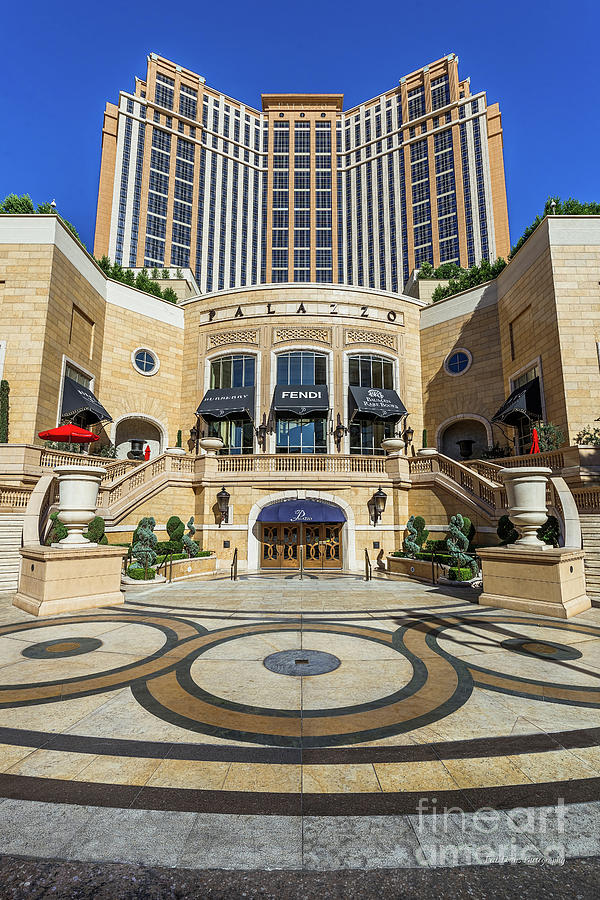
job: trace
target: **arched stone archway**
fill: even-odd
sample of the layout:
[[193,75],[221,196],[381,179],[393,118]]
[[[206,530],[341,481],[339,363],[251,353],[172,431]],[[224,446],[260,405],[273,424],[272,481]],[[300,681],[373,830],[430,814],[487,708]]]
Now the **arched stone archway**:
[[335,495],[328,492],[313,490],[292,490],[269,494],[253,505],[250,511],[248,521],[248,571],[255,571],[259,570],[260,547],[258,515],[263,508],[279,501],[293,499],[313,499],[322,500],[338,506],[344,512],[346,519],[342,529],[342,544],[343,554],[342,565],[344,570],[356,571],[355,534],[355,517],[351,506],[344,500]]
[[146,416],[137,414],[131,414],[120,418],[115,422],[113,442],[116,448],[117,458],[126,459],[131,448],[131,441],[135,439],[142,440],[145,446],[150,445],[150,458],[154,458],[162,453],[165,447],[165,430],[158,421]]
[[[491,427],[486,419],[475,414],[464,414],[445,421],[440,426],[437,433],[437,447],[441,453],[453,459],[460,460],[464,458],[477,458],[492,442]],[[462,457],[459,442],[464,440],[472,442],[472,451],[469,457]]]

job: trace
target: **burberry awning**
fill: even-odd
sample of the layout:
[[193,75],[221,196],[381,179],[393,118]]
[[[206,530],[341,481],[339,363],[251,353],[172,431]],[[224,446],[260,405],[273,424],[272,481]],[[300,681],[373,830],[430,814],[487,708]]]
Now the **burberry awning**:
[[196,411],[196,415],[201,416],[207,421],[211,421],[246,417],[252,419],[254,410],[254,387],[246,387],[244,388],[234,388],[212,389],[207,391]]

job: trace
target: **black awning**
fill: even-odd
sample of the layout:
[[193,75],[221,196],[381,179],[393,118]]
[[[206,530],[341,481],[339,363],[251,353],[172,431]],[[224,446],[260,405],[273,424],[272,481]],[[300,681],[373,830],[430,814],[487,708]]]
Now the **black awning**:
[[112,422],[112,418],[108,413],[89,388],[75,381],[66,375],[64,381],[63,396],[61,414],[61,419],[70,419],[83,413],[89,424],[96,424],[103,421]]
[[542,417],[541,395],[539,378],[537,377],[514,390],[491,419],[492,423],[499,422],[516,428],[523,418],[536,421]]
[[254,387],[245,387],[243,388],[231,388],[211,389],[206,392],[196,412],[196,416],[201,416],[207,421],[230,419],[245,417],[253,419],[254,411],[254,401],[255,391]]
[[389,389],[369,388],[349,386],[349,406],[351,419],[357,416],[361,418],[382,419],[395,422],[407,415],[407,410],[396,392]]
[[328,387],[323,385],[311,386],[279,385],[275,387],[272,405],[273,410],[278,413],[285,413],[299,417],[322,414],[327,413],[329,406]]

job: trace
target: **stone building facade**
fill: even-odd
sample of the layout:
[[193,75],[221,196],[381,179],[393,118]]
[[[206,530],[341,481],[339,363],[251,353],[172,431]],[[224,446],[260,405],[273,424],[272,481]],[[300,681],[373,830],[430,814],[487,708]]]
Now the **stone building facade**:
[[[272,284],[200,294],[173,304],[107,278],[56,216],[1,216],[0,221],[0,360],[10,388],[9,444],[0,447],[0,483],[31,483],[58,460],[43,450],[37,432],[61,423],[69,381],[84,386],[108,414],[93,427],[103,443],[116,445],[118,462],[107,461],[111,474],[101,488],[100,501],[111,542],[128,539],[142,515],[154,515],[162,537],[169,516],[194,517],[199,541],[226,565],[235,551],[249,568],[298,568],[301,549],[306,567],[360,569],[366,549],[372,557],[400,547],[408,515],[423,514],[434,537],[457,511],[472,517],[481,543],[494,541],[498,514],[488,487],[467,465],[493,442],[526,441],[527,433],[496,416],[513,393],[539,384],[541,419],[561,427],[567,444],[598,417],[600,316],[600,220],[593,217],[546,218],[496,281],[435,304],[418,296],[424,282],[413,283],[416,296],[337,284]],[[403,451],[386,456],[380,441],[393,435],[411,439]],[[197,446],[197,441],[220,435],[225,445],[216,457]],[[133,439],[149,447],[149,461],[130,461]],[[426,430],[428,447],[440,450],[439,465],[418,454]],[[229,496],[227,516],[222,522],[216,496],[223,487]],[[381,518],[374,515],[374,496],[381,488],[387,497]],[[171,452],[181,431],[182,451]],[[285,512],[292,499],[297,519]],[[472,444],[465,460],[465,441]]]

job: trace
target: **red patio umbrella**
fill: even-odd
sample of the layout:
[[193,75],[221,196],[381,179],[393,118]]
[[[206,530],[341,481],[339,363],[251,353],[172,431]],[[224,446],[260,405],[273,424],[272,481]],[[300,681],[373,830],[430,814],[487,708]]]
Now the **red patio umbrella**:
[[45,440],[51,440],[59,442],[79,443],[84,444],[98,441],[99,437],[91,432],[75,425],[71,423],[67,423],[58,427],[38,433],[39,437]]

